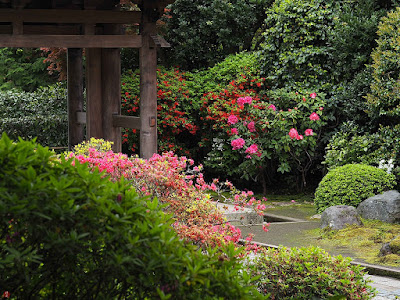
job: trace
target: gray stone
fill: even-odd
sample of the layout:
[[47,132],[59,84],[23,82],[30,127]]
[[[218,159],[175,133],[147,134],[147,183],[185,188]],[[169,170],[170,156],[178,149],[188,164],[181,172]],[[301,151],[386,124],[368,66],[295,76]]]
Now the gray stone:
[[358,225],[362,225],[362,223],[355,207],[344,205],[333,206],[328,208],[322,213],[321,218],[321,228],[329,227],[334,230],[344,229],[347,225],[355,224]]
[[391,190],[375,196],[369,198],[362,202],[358,205],[357,210],[361,217],[368,219],[380,220],[384,222],[391,223],[400,223],[400,193],[395,190]]

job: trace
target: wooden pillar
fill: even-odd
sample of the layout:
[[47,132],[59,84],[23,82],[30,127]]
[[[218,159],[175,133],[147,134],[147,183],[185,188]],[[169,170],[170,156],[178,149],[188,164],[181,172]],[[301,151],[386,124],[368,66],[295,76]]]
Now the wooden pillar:
[[[153,1],[144,1],[142,11],[142,26],[141,30],[142,40],[142,46],[139,53],[140,59],[140,116],[141,120],[140,141],[140,156],[146,159],[151,157],[155,153],[157,153],[157,96],[156,79],[157,61],[156,48],[150,35],[156,35],[156,20],[153,19],[154,11],[151,7]],[[150,7],[146,7],[148,4]]]
[[[113,142],[113,152],[121,152],[121,127],[113,127],[113,121],[112,114],[120,115],[121,111],[121,72],[120,49],[116,48],[109,48],[107,49],[102,49],[102,93],[103,121],[102,119],[103,127],[103,135],[105,139]],[[105,25],[106,34],[119,34],[121,27],[118,25]]]
[[79,124],[77,118],[77,112],[82,112],[84,99],[83,94],[83,76],[82,53],[82,49],[75,48],[71,49],[70,47],[67,52],[67,73],[68,107],[68,149],[71,150],[73,146],[82,142],[84,138],[83,124]]
[[101,48],[87,48],[86,51],[86,86],[87,96],[86,121],[87,139],[90,139],[92,137],[99,138],[103,138],[102,121],[102,99],[101,60]]

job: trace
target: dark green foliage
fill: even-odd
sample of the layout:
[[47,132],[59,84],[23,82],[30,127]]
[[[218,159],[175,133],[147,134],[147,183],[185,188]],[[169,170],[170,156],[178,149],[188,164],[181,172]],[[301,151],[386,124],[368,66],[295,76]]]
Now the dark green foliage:
[[0,90],[8,90],[13,88],[17,88],[26,91],[33,91],[39,87],[47,85],[55,82],[55,79],[50,76],[47,71],[47,64],[43,63],[44,57],[41,56],[41,51],[38,49],[3,48],[2,48],[0,51]]
[[371,287],[368,284],[370,281],[364,277],[364,273],[361,267],[350,264],[350,259],[339,256],[335,257],[331,256],[323,250],[317,247],[299,248],[294,247],[290,249],[285,248],[275,249],[271,248],[259,256],[255,262],[257,273],[262,275],[257,282],[259,290],[264,290],[270,293],[272,299],[331,299],[332,296],[337,296],[333,299],[371,299],[374,294]]
[[372,54],[373,62],[372,66],[373,72],[373,81],[371,85],[371,92],[367,97],[370,117],[381,124],[388,125],[392,125],[398,123],[400,119],[400,30],[400,7],[397,7],[395,11],[389,12],[387,16],[382,19],[378,29],[378,35],[379,37],[377,41],[378,45],[374,50]]
[[7,91],[0,91],[0,134],[5,132],[13,139],[17,139],[19,136],[26,139],[37,137],[37,142],[51,147],[58,146],[66,146],[68,142],[67,98],[65,85],[61,84],[57,84],[52,86],[40,88],[34,92],[20,92],[15,90]]
[[359,164],[349,164],[332,169],[328,173],[319,184],[315,192],[315,199],[314,201],[318,212],[323,212],[327,207],[338,205],[348,205],[356,207],[360,203],[368,198],[381,193],[394,187],[395,183],[395,176],[379,168],[367,165]]
[[328,71],[332,63],[332,59],[329,55],[331,51],[328,41],[328,30],[333,24],[334,15],[332,7],[324,1],[320,0],[309,0],[293,1],[279,0],[274,2],[271,8],[267,10],[267,16],[265,20],[265,30],[263,34],[264,39],[261,45],[260,58],[262,65],[262,71],[265,77],[269,80],[272,87],[282,88],[283,87],[301,87],[305,89],[312,88],[323,87],[330,82],[331,75]]
[[240,250],[234,250],[233,245],[223,249],[207,249],[207,255],[180,240],[171,227],[173,220],[163,212],[156,199],[140,198],[127,181],[113,182],[97,172],[91,173],[86,165],[58,159],[48,149],[34,143],[22,141],[14,143],[4,134],[0,140],[0,255],[0,285],[2,292],[8,290],[16,299],[167,299],[169,295],[173,299],[257,299],[262,298],[251,284],[251,279],[244,270],[237,256]]
[[227,55],[244,50],[250,49],[253,37],[255,33],[261,25],[264,17],[265,6],[271,1],[267,0],[232,0],[228,1],[222,0],[177,0],[170,6],[170,10],[167,14],[165,19],[166,25],[166,39],[170,42],[172,47],[165,57],[169,57],[169,65],[178,65],[182,68],[188,70],[205,68],[211,66],[224,59]]

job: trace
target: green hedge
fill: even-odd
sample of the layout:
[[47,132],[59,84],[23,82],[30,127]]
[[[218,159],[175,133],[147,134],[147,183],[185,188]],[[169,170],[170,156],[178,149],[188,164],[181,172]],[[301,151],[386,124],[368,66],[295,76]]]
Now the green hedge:
[[67,96],[65,85],[61,84],[57,84],[52,86],[40,88],[34,92],[22,92],[14,90],[6,91],[0,91],[0,133],[6,133],[10,138],[15,139],[19,137],[26,139],[31,139],[37,136],[37,142],[47,146],[55,147],[58,146],[67,146],[68,140]]

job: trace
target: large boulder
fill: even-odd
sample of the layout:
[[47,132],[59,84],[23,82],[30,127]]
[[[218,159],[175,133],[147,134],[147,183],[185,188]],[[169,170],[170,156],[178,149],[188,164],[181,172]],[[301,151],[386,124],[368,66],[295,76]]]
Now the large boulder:
[[380,220],[384,222],[391,223],[400,223],[400,193],[395,190],[391,190],[375,196],[369,198],[365,200],[358,205],[357,210],[361,217],[367,219],[371,219]]
[[359,225],[363,225],[355,207],[351,206],[343,205],[338,205],[336,206],[332,206],[328,208],[322,213],[321,218],[321,228],[330,227],[330,229],[337,230],[345,228],[348,225],[354,224]]

